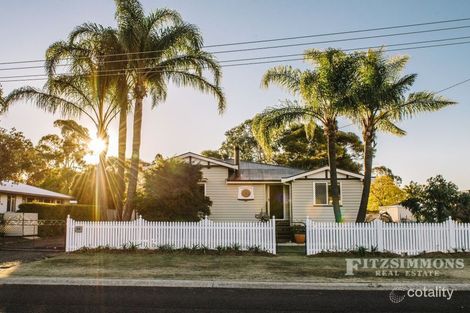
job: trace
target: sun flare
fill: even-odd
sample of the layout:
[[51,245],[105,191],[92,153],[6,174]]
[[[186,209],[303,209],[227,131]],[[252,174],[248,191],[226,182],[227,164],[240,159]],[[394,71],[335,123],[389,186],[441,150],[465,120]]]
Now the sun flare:
[[90,153],[85,156],[85,162],[89,163],[90,164],[98,164],[100,156],[100,153],[104,151],[106,148],[106,143],[103,139],[94,137],[96,138],[92,138],[88,144],[88,148],[90,152]]
[[99,138],[94,138],[88,143],[88,147],[90,151],[91,151],[93,155],[98,155],[105,150],[106,146],[106,144],[104,140]]

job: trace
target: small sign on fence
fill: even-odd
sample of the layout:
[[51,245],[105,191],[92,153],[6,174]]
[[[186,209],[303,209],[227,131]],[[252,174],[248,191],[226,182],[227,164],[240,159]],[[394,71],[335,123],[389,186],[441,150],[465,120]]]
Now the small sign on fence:
[[83,226],[75,226],[74,228],[74,232],[77,233],[82,233],[83,229]]

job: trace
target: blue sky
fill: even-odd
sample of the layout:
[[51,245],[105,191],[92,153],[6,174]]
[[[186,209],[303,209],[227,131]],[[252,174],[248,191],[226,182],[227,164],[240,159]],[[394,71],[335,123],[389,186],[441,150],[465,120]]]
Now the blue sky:
[[[160,7],[168,7],[178,10],[186,20],[200,27],[207,45],[221,43],[303,35],[470,17],[470,1],[334,1],[218,1],[214,0],[180,1],[142,0],[146,11]],[[265,64],[242,67],[225,68],[222,82],[227,98],[228,106],[224,115],[218,116],[214,99],[188,89],[171,87],[167,101],[152,111],[148,102],[144,111],[142,159],[150,161],[157,152],[169,156],[186,152],[217,148],[224,138],[225,131],[289,95],[276,88],[265,90],[260,88],[261,75],[272,65]],[[398,138],[388,135],[379,135],[376,165],[387,165],[407,182],[411,180],[422,182],[429,177],[440,173],[463,189],[470,189],[470,167],[466,164],[470,158],[470,146],[468,138],[470,131],[469,83],[452,89],[442,94],[460,103],[455,106],[436,113],[423,114],[400,125],[409,132],[406,137]],[[51,0],[3,1],[0,5],[0,35],[1,45],[0,62],[43,58],[45,50],[52,42],[63,39],[77,25],[89,21],[114,26],[114,3],[110,0],[89,0],[73,1]],[[389,54],[408,54],[411,58],[406,72],[419,74],[414,90],[439,90],[470,77],[470,45],[465,45],[395,52]],[[43,112],[26,103],[17,103],[1,120],[0,125],[7,128],[15,127],[35,142],[42,136],[57,131],[51,126],[54,120],[60,118]],[[469,29],[408,36],[357,41],[330,45],[339,48],[351,48],[470,35]],[[301,53],[305,47],[288,48],[218,55],[219,60],[294,53]],[[5,93],[25,84],[41,87],[41,82],[3,83]],[[19,71],[3,71],[1,76],[26,74]],[[111,136],[116,135],[116,125],[112,126]],[[116,152],[116,143],[111,146],[111,154]],[[292,62],[292,66],[306,66],[299,62]],[[328,45],[312,45],[317,48],[324,48]],[[41,73],[30,69],[27,74]],[[470,25],[469,21],[454,25]],[[381,33],[399,32],[405,30],[394,30]],[[300,42],[312,42],[316,39],[308,39]],[[340,125],[347,125],[348,121],[341,121]],[[426,27],[433,28],[450,26],[450,25]],[[353,126],[346,130],[357,131]],[[82,121],[87,126],[92,126],[86,121]]]

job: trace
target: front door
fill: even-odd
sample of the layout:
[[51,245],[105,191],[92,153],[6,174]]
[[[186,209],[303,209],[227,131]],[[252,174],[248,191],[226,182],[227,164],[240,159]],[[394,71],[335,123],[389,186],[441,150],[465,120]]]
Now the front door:
[[269,207],[270,217],[275,216],[276,219],[284,219],[284,190],[283,185],[270,185],[269,188]]

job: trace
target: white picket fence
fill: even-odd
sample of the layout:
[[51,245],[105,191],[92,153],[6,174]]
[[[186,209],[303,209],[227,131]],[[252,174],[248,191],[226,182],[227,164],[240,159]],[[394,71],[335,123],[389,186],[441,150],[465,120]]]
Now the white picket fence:
[[371,223],[345,223],[323,222],[315,222],[307,218],[306,223],[306,247],[307,255],[311,255],[324,251],[331,251],[340,252],[352,250],[362,247],[369,249],[373,247],[382,252],[386,251],[396,253],[406,253],[410,255],[414,255],[424,252],[448,252],[456,250],[460,250],[470,251],[470,223],[456,223],[450,219],[442,223],[387,223],[377,220]]
[[242,250],[256,247],[261,250],[276,254],[276,245],[275,222],[274,218],[267,222],[213,222],[206,218],[198,222],[163,222],[147,221],[141,218],[131,221],[105,221],[101,222],[77,221],[67,217],[66,252],[74,251],[83,248],[91,248],[106,247],[120,249],[127,245],[135,245],[140,249],[156,249],[163,246],[170,246],[176,249],[184,248],[203,247],[214,249],[221,247],[232,247],[236,245]]

